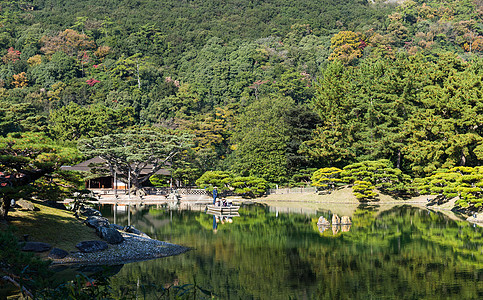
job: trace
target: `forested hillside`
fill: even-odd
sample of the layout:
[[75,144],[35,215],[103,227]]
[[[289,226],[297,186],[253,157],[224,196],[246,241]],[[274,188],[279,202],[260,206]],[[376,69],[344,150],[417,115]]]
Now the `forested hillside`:
[[12,132],[40,131],[57,140],[73,143],[78,139],[99,136],[141,126],[194,134],[194,144],[181,163],[173,166],[186,184],[191,184],[207,170],[224,170],[245,176],[258,176],[272,183],[295,184],[308,181],[315,168],[346,165],[367,160],[389,159],[394,166],[413,176],[431,175],[435,170],[460,166],[480,166],[483,159],[482,94],[483,8],[481,0],[436,1],[401,1],[397,4],[382,1],[288,0],[243,1],[239,0],[184,1],[126,0],[34,0],[30,1],[0,1],[0,133],[3,137]]

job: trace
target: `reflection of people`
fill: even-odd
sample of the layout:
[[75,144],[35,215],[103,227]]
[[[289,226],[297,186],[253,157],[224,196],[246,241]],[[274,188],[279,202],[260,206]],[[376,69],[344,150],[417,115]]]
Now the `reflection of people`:
[[213,192],[213,204],[215,204],[216,200],[216,199],[218,195],[217,187],[214,187]]
[[213,214],[213,230],[215,231],[217,228],[217,221],[215,216]]
[[218,225],[218,223],[224,224],[227,223],[233,223],[233,221],[232,217],[226,216],[217,216],[213,215],[213,229],[217,229]]

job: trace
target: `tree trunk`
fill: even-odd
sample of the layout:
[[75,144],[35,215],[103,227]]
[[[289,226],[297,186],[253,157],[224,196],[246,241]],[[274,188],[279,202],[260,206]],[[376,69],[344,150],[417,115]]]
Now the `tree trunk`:
[[2,201],[2,202],[0,206],[0,220],[4,221],[5,220],[6,220],[8,212],[10,208],[10,203],[11,199],[8,199],[4,198],[0,200]]
[[398,156],[396,168],[400,169],[401,161],[401,152],[399,149],[398,154]]
[[53,172],[54,169],[51,167],[47,167],[49,168],[41,169],[37,170],[26,173],[21,176],[10,180],[10,183],[14,190],[9,192],[2,192],[3,196],[0,199],[1,203],[0,204],[0,220],[6,220],[8,212],[10,208],[10,204],[12,199],[17,199],[18,197],[17,193],[31,183],[45,175],[45,174]]
[[141,190],[141,195],[143,189],[142,184],[137,176],[131,176],[131,188],[136,196],[137,195],[138,195]]
[[139,61],[137,58],[136,65],[137,71],[137,75],[138,89],[141,89],[141,84],[139,72]]

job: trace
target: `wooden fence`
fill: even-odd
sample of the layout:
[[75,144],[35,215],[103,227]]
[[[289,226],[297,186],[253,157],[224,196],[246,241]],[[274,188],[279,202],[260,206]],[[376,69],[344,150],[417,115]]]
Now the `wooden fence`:
[[[149,187],[145,187],[144,190],[148,195],[162,195],[166,196],[174,192],[180,195],[187,195],[212,196],[212,194],[204,189],[194,188],[186,187],[188,188],[169,188]],[[316,187],[298,187],[296,188],[286,188],[268,189],[266,193],[267,195],[274,194],[285,194],[308,193],[313,193],[317,192]],[[114,194],[114,189],[93,189],[91,190],[97,194],[104,195],[110,195]],[[219,194],[224,197],[234,195],[232,191],[224,191]],[[117,194],[127,194],[127,190],[117,190]]]

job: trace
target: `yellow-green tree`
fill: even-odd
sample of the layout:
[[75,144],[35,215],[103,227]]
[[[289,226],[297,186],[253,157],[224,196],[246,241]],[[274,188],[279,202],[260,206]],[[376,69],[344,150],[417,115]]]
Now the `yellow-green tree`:
[[457,196],[456,206],[474,211],[483,211],[483,167],[466,167],[460,166],[449,169],[442,169],[435,172],[432,175],[422,178],[415,179],[414,185],[418,190],[420,194],[427,195],[436,195],[437,201],[446,201]]
[[357,33],[350,31],[340,31],[331,38],[331,48],[333,52],[329,55],[329,60],[340,60],[343,64],[347,65],[352,63],[353,61],[362,56],[363,50],[366,45],[364,41],[364,36],[359,33]]
[[393,167],[390,161],[385,159],[374,161],[364,161],[359,163],[355,163],[344,167],[340,175],[343,181],[350,184],[353,184],[353,189],[354,193],[359,200],[365,200],[374,198],[377,194],[371,191],[376,188],[381,192],[385,194],[389,194],[395,196],[405,196],[411,192],[408,185],[412,182],[410,176],[403,174],[401,170]]
[[311,178],[312,186],[316,186],[318,188],[325,190],[333,190],[339,184],[343,183],[343,181],[340,177],[341,169],[333,167],[329,167],[327,168],[321,168],[314,172]]

